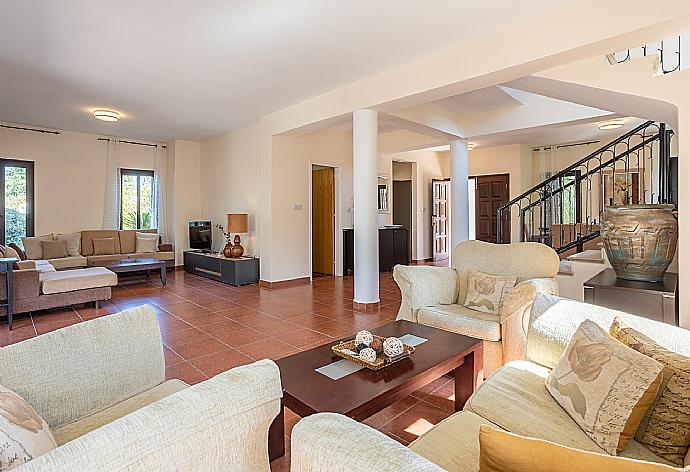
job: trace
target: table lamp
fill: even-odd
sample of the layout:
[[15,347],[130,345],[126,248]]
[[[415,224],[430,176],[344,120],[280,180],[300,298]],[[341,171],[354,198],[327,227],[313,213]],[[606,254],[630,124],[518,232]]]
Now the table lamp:
[[241,239],[239,233],[248,233],[248,214],[244,213],[237,213],[235,214],[227,214],[227,229],[228,233],[236,233],[234,240],[234,244],[231,250],[232,258],[239,258],[244,254],[244,250],[240,243]]

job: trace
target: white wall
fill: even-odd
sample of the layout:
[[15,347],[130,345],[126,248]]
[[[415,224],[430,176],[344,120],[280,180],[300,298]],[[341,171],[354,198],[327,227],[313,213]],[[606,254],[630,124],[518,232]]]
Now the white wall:
[[248,235],[241,235],[245,254],[259,256],[259,231],[258,220],[260,192],[260,124],[257,122],[227,134],[201,143],[200,158],[200,185],[201,213],[204,218],[211,219],[214,225],[213,245],[216,250],[224,246],[225,240],[221,232],[215,228],[215,224],[227,225],[226,218],[227,213],[248,213],[249,217]]
[[[99,135],[61,131],[59,135],[48,134],[0,128],[0,157],[4,158],[34,161],[35,197],[35,234],[71,232],[87,229],[101,229],[104,204],[107,145],[106,141],[98,141]],[[154,148],[121,143],[119,147],[120,167],[153,170]]]
[[201,209],[200,184],[200,143],[196,142],[178,140],[171,144],[173,153],[168,155],[170,159],[168,167],[172,167],[174,177],[172,184],[172,206],[170,214],[172,219],[169,225],[174,233],[174,240],[176,256],[176,265],[183,265],[183,251],[189,249],[188,222],[192,220],[204,219]]

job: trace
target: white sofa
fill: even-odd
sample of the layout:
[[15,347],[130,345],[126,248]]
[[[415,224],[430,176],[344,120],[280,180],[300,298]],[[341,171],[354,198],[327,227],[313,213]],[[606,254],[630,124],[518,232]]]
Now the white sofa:
[[278,368],[272,361],[267,360],[236,368],[191,387],[179,380],[165,380],[163,350],[157,319],[150,306],[141,307],[78,324],[0,349],[0,384],[13,390],[26,399],[50,426],[59,447],[15,469],[19,472],[82,471],[270,471],[267,441],[269,426],[279,411],[282,393]]
[[[664,347],[690,357],[690,331],[632,315],[540,293],[531,312],[526,354],[527,360],[510,362],[487,379],[467,402],[463,411],[454,414],[437,424],[407,448],[374,429],[337,414],[316,414],[301,420],[293,429],[291,443],[292,470],[302,472],[328,470],[333,472],[406,471],[426,471],[475,472],[479,470],[478,428],[483,424],[525,436],[541,438],[563,445],[597,453],[604,453],[547,392],[544,380],[565,349],[569,340],[581,322],[588,318],[608,330],[615,316],[619,316],[624,323],[642,332]],[[620,456],[660,463],[668,463],[632,439]],[[685,466],[690,465],[690,453],[685,458]]]
[[[519,243],[500,245],[477,241],[465,241],[454,248],[452,258],[453,268],[422,266],[395,266],[393,275],[402,292],[402,301],[397,319],[411,321],[484,340],[484,375],[488,376],[506,362],[523,358],[529,310],[537,293],[558,294],[558,287],[555,277],[559,269],[559,257],[554,250],[540,243]],[[517,284],[509,293],[499,314],[482,313],[462,306],[466,298],[468,278],[471,271],[476,271],[505,276],[517,276]]]

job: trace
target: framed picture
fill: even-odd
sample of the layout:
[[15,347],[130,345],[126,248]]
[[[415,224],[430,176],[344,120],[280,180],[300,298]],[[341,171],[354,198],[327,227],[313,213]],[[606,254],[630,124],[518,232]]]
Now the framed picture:
[[643,173],[644,169],[636,168],[632,168],[627,170],[621,169],[603,171],[603,195],[604,207],[617,206],[631,204],[636,204],[642,201],[644,193],[644,180]]

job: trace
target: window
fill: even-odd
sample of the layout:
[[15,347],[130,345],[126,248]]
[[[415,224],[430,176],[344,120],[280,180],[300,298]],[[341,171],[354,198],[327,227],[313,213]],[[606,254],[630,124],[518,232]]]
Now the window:
[[152,207],[153,171],[147,170],[143,170],[121,169],[120,196],[121,200],[120,211],[120,229],[150,229],[152,220]]
[[0,159],[0,199],[0,204],[2,208],[2,218],[0,218],[0,244],[7,245],[14,243],[21,246],[21,236],[34,236],[34,162],[5,159]]
[[561,212],[561,224],[574,224],[580,222],[580,215],[579,211],[580,203],[580,171],[573,171],[568,173],[561,178],[561,185],[563,190],[561,198],[562,205]]

